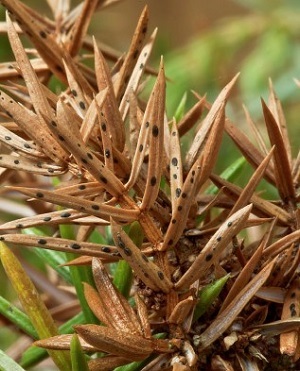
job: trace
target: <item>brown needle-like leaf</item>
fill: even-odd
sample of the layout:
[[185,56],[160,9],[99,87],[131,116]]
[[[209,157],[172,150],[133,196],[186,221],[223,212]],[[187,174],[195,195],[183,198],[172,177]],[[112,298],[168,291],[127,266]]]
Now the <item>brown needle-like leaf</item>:
[[271,144],[275,146],[274,157],[275,176],[277,187],[283,201],[287,202],[295,199],[295,192],[289,160],[288,150],[285,146],[281,132],[275,119],[273,115],[263,100],[262,99],[262,104],[265,121],[267,128]]
[[172,214],[172,218],[174,218],[174,213],[176,209],[177,202],[180,196],[181,191],[183,183],[182,164],[180,145],[179,135],[176,123],[177,122],[173,121],[170,138],[170,182],[171,188]]
[[[253,203],[255,213],[261,212],[263,216],[274,217],[276,218],[285,225],[289,225],[291,223],[292,219],[291,215],[286,211],[280,207],[254,194],[253,194],[250,201]],[[242,192],[241,188],[229,182],[214,174],[211,174],[210,177],[211,179],[219,188],[224,187],[223,190],[224,193],[228,194],[229,197],[236,200]]]
[[[118,150],[123,151],[125,143],[125,130],[121,115],[115,95],[112,80],[107,62],[105,60],[94,39],[95,63],[95,68],[96,74],[97,84],[99,91],[107,88],[106,98],[103,105],[103,112],[108,124],[107,130],[112,137],[112,142]],[[102,125],[101,121],[99,125]]]
[[[300,313],[300,292],[299,287],[300,281],[299,277],[296,277],[291,284],[286,294],[283,306],[281,318],[284,321],[290,319],[294,317],[299,317]],[[287,354],[291,356],[295,354],[297,348],[297,344],[299,341],[299,329],[293,331],[280,334],[280,352],[283,354]]]
[[164,121],[165,99],[165,80],[163,62],[162,59],[158,76],[150,97],[144,117],[144,119],[149,126],[150,135],[149,144],[149,148],[148,171],[146,181],[146,186],[141,206],[140,205],[141,210],[148,210],[153,204],[158,194],[160,187],[160,181],[163,163],[162,160],[164,152],[163,150],[164,138]]
[[189,211],[195,196],[208,177],[215,163],[221,141],[224,124],[224,117],[225,101],[220,106],[217,114],[215,118],[214,126],[210,130],[209,136],[206,141],[201,156],[194,162],[192,167],[189,171],[183,185],[182,189],[178,188],[175,191],[178,199],[176,203],[176,207],[172,211],[172,219],[165,236],[163,244],[160,248],[162,251],[175,245],[182,234],[183,230],[185,229]]
[[206,117],[202,123],[200,128],[194,139],[192,144],[186,156],[185,165],[187,169],[190,169],[192,165],[196,160],[200,153],[207,137],[207,135],[210,130],[212,125],[215,120],[217,115],[220,111],[220,107],[225,103],[237,79],[239,74],[237,74],[223,89],[211,107],[209,112]]
[[83,3],[82,10],[76,20],[68,36],[69,39],[67,43],[68,51],[72,57],[76,55],[80,49],[85,35],[91,19],[94,12],[98,4],[104,0],[99,1],[97,0],[85,0]]
[[117,332],[113,329],[101,326],[93,325],[78,325],[74,328],[81,338],[96,348],[102,351],[129,359],[133,360],[141,360],[145,358],[155,351],[160,352],[167,353],[172,351],[169,347],[167,340],[150,339],[146,339],[141,336],[134,335],[127,332]]
[[143,48],[136,62],[136,64],[133,70],[129,80],[124,94],[121,101],[119,108],[123,120],[124,122],[128,112],[130,96],[132,92],[136,92],[139,85],[140,80],[143,74],[146,67],[147,62],[149,58],[156,38],[157,33],[157,29],[155,29],[146,45]]
[[252,204],[251,204],[241,209],[234,214],[223,223],[215,234],[211,238],[197,257],[191,266],[175,285],[176,289],[181,289],[186,288],[202,276],[203,278],[210,266],[216,262],[222,252],[227,246],[233,237],[244,227],[252,208]]
[[[41,190],[37,188],[13,187],[8,188],[12,190],[18,191],[31,197],[58,205],[63,206],[70,208],[96,216],[105,219],[111,217],[121,221],[132,221],[137,220],[138,216],[141,212],[137,209],[127,209],[119,208],[101,203],[91,201],[68,195],[60,194],[51,191]],[[65,216],[66,220],[70,216],[68,212]]]
[[125,90],[128,81],[131,75],[136,62],[142,48],[143,42],[144,42],[148,26],[149,14],[147,5],[143,10],[139,20],[132,39],[131,44],[121,68],[116,82],[114,87],[116,99],[119,102]]
[[[8,32],[9,39],[18,64],[24,79],[35,110],[38,116],[39,116],[39,112],[43,112],[44,117],[46,117],[50,122],[54,116],[50,106],[44,94],[39,81],[34,71],[26,54],[16,31],[8,15],[7,14]],[[50,135],[47,142],[44,140],[44,146],[47,146],[48,151],[51,155],[51,157],[56,163],[60,163],[66,161],[68,157],[68,154],[58,142]],[[49,133],[49,130],[42,117],[39,117],[40,126],[40,136],[44,136],[45,133]]]
[[241,193],[238,199],[233,207],[230,212],[230,216],[231,215],[236,211],[247,204],[251,199],[251,198],[255,191],[255,189],[260,181],[263,177],[268,166],[274,151],[274,147],[273,147],[270,152],[258,167],[254,173]]
[[60,238],[40,236],[20,234],[6,234],[1,236],[0,235],[0,240],[19,245],[28,246],[34,246],[47,249],[85,255],[99,258],[105,260],[106,262],[117,261],[120,257],[117,250],[115,246],[102,245],[89,242],[79,242],[75,240],[71,240]]
[[156,291],[162,291],[168,293],[173,285],[157,265],[147,258],[124,231],[123,231],[119,225],[112,221],[112,231],[114,240],[118,249],[124,260],[128,262],[136,274],[145,284],[151,288]]
[[[105,317],[104,321],[108,326],[123,332],[127,332],[131,334],[142,335],[140,324],[132,308],[129,304],[116,289],[112,283],[104,266],[99,259],[93,259],[92,264],[93,274],[96,286],[99,293],[99,304],[102,303],[102,309]],[[90,302],[88,293],[91,293],[91,288],[86,291],[87,295],[87,301]]]
[[265,283],[269,276],[274,266],[275,260],[273,260],[257,274],[254,277],[234,299],[227,307],[210,325],[197,339],[199,346],[199,351],[205,349],[217,339],[232,323],[236,317],[255,294],[258,289]]

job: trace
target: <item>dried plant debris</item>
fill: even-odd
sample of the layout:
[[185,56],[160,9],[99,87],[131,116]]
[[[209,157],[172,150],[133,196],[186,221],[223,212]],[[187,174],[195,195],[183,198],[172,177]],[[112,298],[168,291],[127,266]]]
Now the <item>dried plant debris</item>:
[[[196,103],[177,120],[167,116],[165,67],[162,59],[157,72],[147,65],[157,33],[156,29],[148,36],[148,7],[143,10],[134,32],[128,51],[123,55],[88,35],[88,27],[94,13],[117,1],[84,1],[71,10],[69,1],[48,1],[52,19],[40,14],[19,0],[1,1],[8,12],[0,30],[7,33],[15,60],[0,64],[0,167],[1,199],[10,198],[12,207],[1,205],[0,240],[16,251],[29,247],[28,253],[37,254],[45,266],[43,280],[76,294],[76,303],[66,303],[72,311],[56,307],[51,308],[51,312],[63,314],[75,327],[62,326],[59,335],[37,340],[34,344],[57,354],[62,350],[71,351],[72,364],[80,361],[89,370],[111,370],[127,364],[135,370],[283,370],[300,368],[299,308],[300,216],[299,209],[300,157],[294,158],[283,109],[271,83],[269,103],[261,102],[268,140],[262,135],[244,106],[246,118],[257,144],[226,116],[226,106],[238,77],[231,79],[212,104],[195,92]],[[243,155],[219,176],[215,169],[225,131]],[[247,176],[245,187],[238,186],[234,181],[246,161],[254,170]],[[256,191],[262,181],[277,189],[278,199],[269,200],[265,193]],[[146,73],[152,74],[155,81],[148,98],[141,94],[146,84]],[[59,92],[51,91],[49,83],[53,75],[66,86]],[[186,149],[182,147],[182,138],[196,126],[194,138]],[[94,69],[85,64],[86,52],[94,56]],[[79,321],[73,318],[80,307],[85,317]],[[23,35],[29,39],[32,49],[25,49]],[[21,204],[26,203],[26,211],[14,211]],[[50,307],[49,292],[41,296]],[[23,264],[27,264],[20,254],[16,254]],[[49,264],[56,272],[48,273]],[[17,326],[17,319],[7,318]],[[69,333],[75,330],[79,339]],[[33,276],[36,286],[41,282]]]

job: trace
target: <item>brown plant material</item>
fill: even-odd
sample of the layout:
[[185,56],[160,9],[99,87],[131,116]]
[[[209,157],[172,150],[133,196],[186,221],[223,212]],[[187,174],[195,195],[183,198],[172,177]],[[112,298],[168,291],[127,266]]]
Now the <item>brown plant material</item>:
[[[9,13],[0,30],[7,33],[16,60],[0,64],[0,140],[3,151],[0,156],[1,208],[4,212],[0,227],[0,240],[13,246],[38,247],[40,252],[48,250],[75,253],[77,257],[63,263],[64,268],[91,269],[94,281],[82,282],[86,305],[96,317],[94,323],[82,323],[73,327],[88,358],[89,370],[109,370],[133,362],[143,362],[137,366],[144,370],[264,370],[269,362],[276,363],[285,354],[293,370],[300,356],[299,327],[299,246],[300,232],[299,193],[300,155],[294,159],[283,110],[271,82],[269,104],[262,102],[262,110],[269,140],[264,140],[245,107],[246,118],[257,144],[226,116],[226,105],[239,75],[227,84],[212,103],[194,92],[197,101],[178,121],[167,116],[165,67],[162,58],[157,72],[147,64],[156,38],[156,28],[147,39],[148,7],[144,8],[134,32],[128,51],[123,55],[87,34],[89,24],[95,12],[117,1],[84,1],[71,10],[69,1],[48,1],[54,19],[41,15],[18,0],[0,0]],[[247,177],[245,186],[241,187],[226,176],[218,176],[215,165],[222,154],[223,133],[228,135],[254,170]],[[35,345],[51,349],[70,350],[71,334],[63,334],[37,341]],[[264,193],[255,191],[263,180],[278,190],[278,199],[270,201]],[[46,272],[41,281],[66,288],[65,278]],[[62,91],[52,92],[49,86],[52,75],[65,85]],[[148,72],[156,81],[149,95],[143,93]],[[193,140],[183,149],[181,140],[195,126],[196,130]],[[27,35],[34,49],[24,49],[22,34]],[[58,306],[51,309],[67,318],[72,315]],[[94,68],[88,67],[85,56],[93,53]],[[219,188],[212,191],[211,181]],[[65,307],[79,308],[68,302]],[[223,276],[230,277],[224,285]],[[131,233],[134,225],[139,230]]]

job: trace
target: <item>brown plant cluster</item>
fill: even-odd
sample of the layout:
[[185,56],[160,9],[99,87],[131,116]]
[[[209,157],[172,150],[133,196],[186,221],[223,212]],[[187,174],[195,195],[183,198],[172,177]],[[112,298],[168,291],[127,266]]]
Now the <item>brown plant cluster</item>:
[[[131,362],[146,361],[140,366],[141,370],[252,370],[296,369],[300,357],[299,316],[300,310],[299,259],[300,217],[299,208],[300,157],[293,158],[283,111],[271,84],[269,103],[261,102],[270,145],[263,139],[246,110],[246,117],[257,143],[253,143],[225,114],[226,103],[238,76],[228,83],[211,105],[204,96],[196,95],[196,104],[177,121],[167,118],[165,107],[166,84],[163,59],[157,72],[147,65],[156,36],[156,30],[147,37],[148,9],[144,9],[137,24],[129,49],[124,55],[116,55],[111,49],[86,34],[92,15],[115,1],[86,0],[71,10],[68,1],[47,1],[53,13],[53,20],[41,15],[18,0],[0,0],[8,11],[1,31],[7,32],[15,61],[0,64],[1,149],[0,167],[1,194],[14,199],[25,195],[32,214],[2,224],[0,239],[9,245],[30,246],[79,254],[70,264],[91,266],[96,287],[83,283],[87,303],[102,325],[86,324],[74,326],[86,354],[102,354],[89,360],[89,370],[111,370]],[[243,189],[213,172],[225,131],[254,170]],[[109,265],[120,260],[127,262],[134,272],[134,279],[130,293],[134,306],[113,285]],[[227,280],[221,292],[201,316],[195,314],[205,300],[201,291],[228,274]],[[70,349],[71,334],[36,341],[37,346],[53,349]],[[270,201],[254,191],[263,178],[278,190],[278,200]],[[91,242],[90,237],[94,229],[111,231],[113,243],[109,245]],[[126,233],[124,226],[137,222],[143,237],[140,246]],[[52,229],[53,234],[40,236],[21,233],[25,228],[46,227]],[[58,225],[74,225],[75,237],[71,239],[59,237]],[[155,84],[147,100],[140,98],[149,75],[155,75]],[[195,128],[195,134],[185,154],[181,154],[181,138]],[[49,85],[54,76],[65,87],[58,93],[50,90]],[[20,38],[24,33],[33,47],[26,50]],[[49,177],[60,180],[55,188]],[[218,191],[208,192],[213,182]],[[91,53],[94,67],[87,63]]]

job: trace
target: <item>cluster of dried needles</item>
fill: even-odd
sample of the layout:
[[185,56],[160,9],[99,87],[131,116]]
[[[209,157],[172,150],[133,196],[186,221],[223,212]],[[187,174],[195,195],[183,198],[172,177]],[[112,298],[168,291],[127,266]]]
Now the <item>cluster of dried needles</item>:
[[[299,204],[300,160],[293,158],[282,107],[271,84],[269,103],[262,102],[262,110],[268,134],[267,144],[245,108],[245,115],[257,144],[253,143],[226,115],[225,106],[238,77],[227,84],[213,103],[196,93],[196,104],[176,122],[167,118],[165,107],[166,85],[163,59],[157,72],[147,65],[157,32],[147,37],[148,9],[143,9],[127,53],[121,55],[86,33],[93,14],[115,1],[86,0],[71,10],[68,1],[47,1],[53,14],[52,20],[16,0],[0,0],[7,11],[1,30],[7,33],[15,61],[0,64],[1,153],[0,162],[1,200],[10,199],[8,206],[3,202],[3,212],[15,215],[13,221],[2,220],[0,231],[2,263],[10,279],[17,280],[12,256],[6,246],[13,247],[20,259],[17,246],[30,247],[62,259],[54,276],[43,273],[45,295],[58,305],[51,308],[53,319],[67,321],[82,309],[86,319],[71,328],[78,336],[61,332],[37,333],[35,345],[47,349],[57,365],[76,365],[79,358],[86,369],[105,371],[130,363],[134,370],[239,370],[288,369],[297,363],[300,357],[299,225],[300,221]],[[225,131],[243,155],[236,164],[235,172],[247,161],[253,168],[244,189],[233,183],[230,169],[221,176],[213,173]],[[92,273],[93,279],[82,283],[85,301],[78,301],[66,266],[81,267]],[[262,179],[278,190],[278,200],[269,201],[255,190]],[[147,75],[154,75],[155,84],[147,100],[141,98]],[[181,138],[192,130],[194,134],[186,153],[181,153]],[[64,86],[58,93],[48,88],[54,78]],[[32,48],[28,50],[23,47],[22,34],[31,42]],[[69,261],[57,252],[78,254]],[[57,308],[63,303],[70,303],[64,311]],[[86,60],[93,54],[94,68]],[[57,289],[54,278],[64,289]],[[40,279],[31,274],[36,285]],[[71,361],[66,351],[71,349]],[[59,359],[60,353],[68,356]]]

